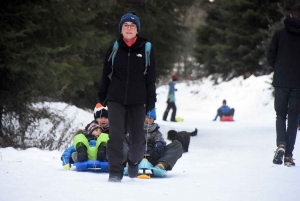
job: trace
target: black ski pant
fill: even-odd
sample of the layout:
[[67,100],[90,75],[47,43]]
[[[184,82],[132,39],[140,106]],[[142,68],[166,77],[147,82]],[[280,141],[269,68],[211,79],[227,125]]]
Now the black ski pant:
[[[277,146],[282,145],[286,145],[285,157],[292,157],[295,143],[296,139],[297,129],[297,119],[300,112],[300,89],[287,88],[279,87],[275,87],[275,96],[274,105],[276,113],[276,131],[277,137],[276,142]],[[286,119],[287,121],[287,129],[286,126]]]
[[165,150],[163,155],[162,156],[158,156],[153,150],[151,150],[148,152],[150,156],[148,157],[148,161],[154,166],[160,162],[164,162],[168,164],[168,166],[166,170],[172,170],[178,159],[181,158],[183,152],[181,151],[183,150],[182,147],[181,143],[178,141],[176,140],[171,143],[165,146],[164,150]]
[[127,129],[130,134],[129,137],[130,144],[128,146],[128,152],[127,159],[133,163],[137,163],[141,161],[144,155],[145,149],[144,123],[146,111],[144,104],[132,105],[125,105],[121,103],[115,102],[108,102],[109,114],[108,112],[109,125],[110,129],[109,134],[109,138],[107,146],[107,150],[109,169],[109,176],[117,176],[121,178],[123,177],[123,173],[124,165],[123,167],[124,157],[124,141],[126,130]]
[[171,108],[172,110],[171,119],[170,119],[171,121],[175,121],[176,113],[177,108],[176,107],[175,102],[167,102],[167,107],[165,111],[163,116],[163,120],[165,120],[166,122],[168,115],[168,114],[170,110]]

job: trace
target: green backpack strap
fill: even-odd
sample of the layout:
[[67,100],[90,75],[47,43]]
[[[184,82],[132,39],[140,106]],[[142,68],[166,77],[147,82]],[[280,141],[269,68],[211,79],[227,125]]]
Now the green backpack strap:
[[147,72],[147,67],[150,66],[150,58],[151,48],[151,44],[150,42],[146,42],[145,47],[145,67],[144,76]]
[[[151,44],[150,42],[146,42],[145,47],[145,67],[144,76],[147,72],[147,67],[150,66],[150,58],[151,48]],[[119,47],[118,41],[115,41],[112,52],[111,53],[108,59],[108,63],[111,59],[112,61],[112,67],[111,65],[112,70],[110,74],[107,76],[111,79],[109,80],[112,80],[113,69],[114,63],[114,59]]]
[[107,76],[111,79],[109,80],[112,80],[113,69],[114,63],[114,59],[116,54],[118,50],[119,45],[118,42],[119,41],[115,41],[112,52],[111,53],[108,59],[108,63],[109,62],[111,58],[112,62],[112,67],[111,65],[112,70],[110,74]]

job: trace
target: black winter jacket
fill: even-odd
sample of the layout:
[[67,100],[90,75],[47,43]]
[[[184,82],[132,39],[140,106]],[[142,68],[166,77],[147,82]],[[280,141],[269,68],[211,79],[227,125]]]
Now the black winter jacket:
[[288,18],[284,20],[285,27],[278,30],[274,33],[267,55],[268,64],[273,68],[274,72],[273,83],[272,83],[274,87],[282,87],[295,88],[300,89],[300,20],[292,18]]
[[155,84],[156,80],[156,69],[154,55],[153,44],[152,46],[150,56],[150,65],[147,69],[147,72],[144,76],[145,66],[145,44],[148,40],[138,36],[136,42],[130,47],[127,46],[122,37],[118,39],[119,47],[114,59],[114,64],[113,69],[112,80],[110,80],[108,76],[112,71],[112,60],[108,61],[110,55],[112,51],[113,45],[108,50],[105,58],[103,71],[101,83],[100,87],[98,91],[99,101],[102,105],[106,105],[106,101],[113,101],[121,103],[126,105],[139,104],[145,104],[150,105],[150,109],[154,108],[156,100],[156,88]]

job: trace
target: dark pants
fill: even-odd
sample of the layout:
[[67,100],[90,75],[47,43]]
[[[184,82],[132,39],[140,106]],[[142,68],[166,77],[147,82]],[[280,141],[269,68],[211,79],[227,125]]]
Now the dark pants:
[[[300,89],[285,88],[279,87],[275,87],[275,98],[274,105],[276,113],[276,129],[277,137],[276,142],[277,146],[282,145],[286,145],[285,157],[292,157],[293,155],[294,145],[296,140],[297,128],[297,119],[300,112]],[[286,126],[286,119],[287,121],[287,129]]]
[[123,172],[124,152],[124,148],[123,146],[126,130],[127,127],[129,134],[130,132],[129,139],[131,143],[128,146],[128,160],[133,163],[137,163],[141,161],[144,155],[145,149],[144,123],[146,111],[144,104],[134,105],[126,105],[116,102],[108,102],[109,114],[108,113],[110,131],[109,132],[109,138],[107,146],[107,151],[109,167],[109,176],[119,176],[121,179],[123,176]]
[[227,113],[223,113],[221,109],[217,109],[219,110],[217,111],[219,116],[221,117],[224,116],[234,116],[234,112],[235,112],[234,108],[231,108],[229,112]]
[[163,155],[161,156],[157,156],[153,150],[148,151],[148,152],[150,155],[148,158],[148,160],[151,164],[155,166],[159,162],[164,162],[168,164],[168,166],[166,170],[172,170],[178,159],[181,158],[182,154],[182,146],[180,142],[176,140],[174,141],[166,146],[165,145],[165,150]]
[[167,102],[167,107],[165,111],[163,116],[163,120],[167,120],[168,114],[170,110],[171,109],[172,109],[171,120],[171,121],[175,121],[176,113],[177,108],[176,107],[175,102]]

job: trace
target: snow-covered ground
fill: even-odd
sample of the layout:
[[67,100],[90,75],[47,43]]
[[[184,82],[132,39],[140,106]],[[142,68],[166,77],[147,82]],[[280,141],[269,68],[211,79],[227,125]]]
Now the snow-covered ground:
[[[299,162],[295,161],[297,167],[273,166],[272,159],[276,148],[275,139],[275,114],[273,106],[272,90],[270,86],[272,75],[258,77],[252,76],[245,80],[241,77],[216,85],[208,79],[188,83],[179,83],[175,86],[178,90],[176,94],[178,112],[177,116],[184,118],[183,122],[175,123],[162,121],[162,115],[166,107],[166,100],[168,89],[167,85],[158,88],[157,117],[157,122],[165,136],[169,129],[192,131],[196,128],[198,129],[198,136],[192,138],[189,151],[180,158],[172,171],[168,172],[166,178],[154,178],[147,180],[124,177],[121,183],[108,183],[108,173],[77,172],[73,169],[66,171],[62,169],[60,158],[62,151],[47,151],[34,148],[23,150],[16,150],[12,148],[0,148],[0,201],[32,201],[36,200],[45,201],[61,200],[68,201],[87,201],[91,200],[112,201],[147,201],[169,200],[180,201],[184,200],[223,201],[280,201],[284,200],[295,201],[300,200],[300,173]],[[217,108],[220,107],[223,99],[227,100],[228,105],[235,108],[236,112],[234,122],[211,121],[215,116]],[[79,124],[83,126],[92,120],[93,114],[71,106],[68,112],[73,115],[75,110],[79,117],[73,127],[77,128]],[[294,158],[299,159],[300,143],[296,142],[294,153]]]

